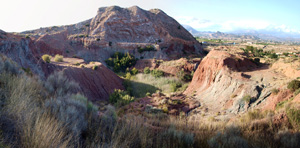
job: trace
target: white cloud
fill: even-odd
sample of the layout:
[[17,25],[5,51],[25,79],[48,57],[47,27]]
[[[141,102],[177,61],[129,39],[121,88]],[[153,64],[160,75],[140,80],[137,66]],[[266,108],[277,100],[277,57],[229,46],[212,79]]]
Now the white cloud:
[[255,20],[239,20],[237,21],[227,21],[222,23],[222,28],[220,29],[227,31],[232,31],[238,29],[253,29],[257,30],[262,29],[266,29],[269,25],[270,27],[270,23],[265,21]]
[[300,30],[295,29],[290,27],[283,24],[283,25],[278,26],[274,26],[273,29],[284,32],[291,33],[300,33]]
[[199,19],[194,17],[184,16],[180,16],[176,18],[179,23],[188,25],[196,29],[208,28],[217,24],[217,23],[214,22],[210,20],[204,19]]
[[230,20],[221,22],[209,20],[207,19],[201,19],[193,17],[183,16],[179,16],[176,18],[179,22],[179,23],[188,25],[192,27],[197,30],[206,31],[224,31],[222,32],[232,31],[240,29],[263,30],[276,31],[280,32],[293,33],[300,33],[300,30],[295,29],[288,27],[290,26],[282,25],[275,25],[267,21],[261,20],[246,19],[244,20]]

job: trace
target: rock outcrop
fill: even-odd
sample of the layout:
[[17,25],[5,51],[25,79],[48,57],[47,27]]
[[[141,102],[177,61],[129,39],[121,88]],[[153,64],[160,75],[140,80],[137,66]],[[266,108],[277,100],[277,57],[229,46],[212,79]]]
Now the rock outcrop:
[[[251,81],[251,76],[245,72],[253,70],[258,66],[252,62],[248,59],[237,55],[232,55],[224,51],[213,50],[203,59],[194,74],[192,81],[187,89],[183,94],[190,95],[195,95],[200,101],[202,103],[206,105],[211,109],[217,111],[226,110],[230,112],[236,113],[246,111],[250,106],[250,104],[255,104],[256,100],[269,94],[262,93],[264,86],[258,84],[252,80]],[[247,96],[249,95],[248,100],[245,100],[245,96]]]
[[[162,11],[157,9],[146,11],[136,6],[128,8],[121,8],[117,6],[113,6],[111,7],[99,8],[97,15],[93,18],[77,24],[65,26],[43,28],[31,31],[24,32],[21,34],[31,34],[31,35],[39,49],[39,54],[49,53],[53,54],[58,53],[68,56],[77,55],[87,60],[93,60],[102,62],[109,57],[111,53],[118,51],[123,52],[129,52],[139,58],[151,58],[164,59],[177,58],[186,53],[194,53],[201,54],[202,50],[200,45],[189,32],[184,29],[177,21],[170,17]],[[147,47],[152,47],[152,51],[147,51],[137,50]]]
[[42,77],[44,77],[43,72],[41,69],[41,62],[37,56],[36,50],[37,51],[36,47],[31,39],[26,38],[16,35],[4,32],[5,31],[0,30],[0,52],[13,60],[22,68],[26,69],[30,69],[30,71],[41,76]]

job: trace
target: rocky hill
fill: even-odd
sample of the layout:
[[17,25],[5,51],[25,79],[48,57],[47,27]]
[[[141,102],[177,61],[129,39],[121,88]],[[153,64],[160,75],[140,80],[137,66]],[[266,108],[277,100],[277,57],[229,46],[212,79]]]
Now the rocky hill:
[[[96,16],[88,20],[73,25],[48,27],[35,30],[12,34],[1,31],[0,38],[0,52],[14,60],[24,69],[45,79],[55,71],[64,71],[66,76],[75,81],[81,86],[81,91],[91,100],[97,101],[97,99],[104,100],[108,99],[109,94],[115,89],[124,89],[121,79],[111,71],[105,67],[104,61],[113,53],[117,51],[122,52],[128,52],[132,54],[137,58],[147,58],[168,59],[180,57],[181,55],[189,53],[201,54],[202,50],[200,45],[189,32],[184,29],[178,22],[160,10],[154,9],[147,11],[135,6],[128,8],[121,8],[117,6],[99,8]],[[46,63],[40,57],[45,54],[48,54],[53,56],[57,54],[63,55],[68,61],[62,64],[54,62]],[[93,71],[91,65],[90,68],[81,68],[73,62],[79,60],[75,58],[81,58],[85,60],[81,64],[87,66],[90,61],[99,61],[99,68]]]
[[[59,53],[68,56],[77,55],[87,60],[93,60],[102,61],[108,58],[114,51],[129,52],[139,58],[154,58],[163,59],[176,58],[187,53],[194,53],[201,54],[202,50],[200,45],[193,37],[190,33],[175,20],[162,11],[157,9],[153,9],[146,11],[136,6],[128,8],[121,8],[117,6],[99,8],[97,15],[93,18],[76,24],[65,26],[57,26],[28,31],[21,33],[28,35],[33,39],[39,50],[39,54],[50,53]],[[147,52],[142,52],[145,48],[152,50]]]

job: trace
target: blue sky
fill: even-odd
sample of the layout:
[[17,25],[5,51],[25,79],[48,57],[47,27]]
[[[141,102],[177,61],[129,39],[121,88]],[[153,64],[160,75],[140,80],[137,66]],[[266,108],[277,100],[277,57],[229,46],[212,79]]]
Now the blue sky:
[[16,32],[56,25],[66,25],[75,23],[94,17],[97,11],[97,8],[106,6],[117,5],[123,7],[129,7],[135,5],[147,10],[154,8],[158,8],[161,9],[181,23],[189,25],[196,29],[203,31],[229,31],[237,29],[280,29],[286,32],[300,32],[300,0],[184,0],[186,1],[180,0],[25,0],[1,0],[0,19],[1,20],[0,29],[10,32]]

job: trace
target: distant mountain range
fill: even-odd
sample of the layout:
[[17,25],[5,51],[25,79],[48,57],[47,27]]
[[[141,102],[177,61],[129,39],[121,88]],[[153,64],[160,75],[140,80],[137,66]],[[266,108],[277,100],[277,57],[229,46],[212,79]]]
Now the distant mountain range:
[[231,39],[235,38],[248,39],[253,39],[257,40],[262,39],[260,40],[275,41],[285,41],[300,42],[300,34],[299,32],[295,32],[283,30],[279,28],[275,29],[276,28],[270,28],[257,30],[251,29],[241,29],[223,33],[218,31],[217,32],[207,31],[199,31],[188,25],[183,25],[191,34],[198,37],[222,39]]

